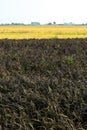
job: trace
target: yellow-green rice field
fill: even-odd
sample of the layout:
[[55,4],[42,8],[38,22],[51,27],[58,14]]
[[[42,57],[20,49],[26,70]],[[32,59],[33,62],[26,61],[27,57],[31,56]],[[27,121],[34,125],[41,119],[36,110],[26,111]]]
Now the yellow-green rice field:
[[47,26],[43,25],[45,26],[0,26],[0,39],[8,38],[9,39],[24,39],[37,38],[41,39],[42,38],[87,38],[87,26],[60,26],[54,25],[56,26],[50,25],[52,26]]

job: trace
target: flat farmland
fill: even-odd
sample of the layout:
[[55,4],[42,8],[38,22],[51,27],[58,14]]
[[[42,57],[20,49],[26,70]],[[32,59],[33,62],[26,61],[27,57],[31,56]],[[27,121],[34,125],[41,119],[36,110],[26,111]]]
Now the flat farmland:
[[87,38],[82,38],[72,39],[22,39],[18,40],[14,39],[1,39],[0,42],[0,126],[1,130],[87,130]]
[[0,26],[0,39],[8,38],[9,39],[26,39],[35,38],[37,39],[40,38],[38,39],[47,38],[45,39],[50,38],[87,38],[87,26],[59,26],[55,25],[57,26],[50,25],[52,26],[47,26],[43,25],[45,26]]

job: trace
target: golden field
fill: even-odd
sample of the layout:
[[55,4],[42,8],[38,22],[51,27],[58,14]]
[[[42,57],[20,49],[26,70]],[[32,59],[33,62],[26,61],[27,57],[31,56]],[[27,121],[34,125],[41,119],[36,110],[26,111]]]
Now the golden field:
[[54,25],[49,26],[43,25],[45,26],[0,26],[0,39],[8,38],[9,39],[24,39],[37,38],[41,39],[42,38],[87,38],[87,26],[56,26],[58,25],[52,26]]

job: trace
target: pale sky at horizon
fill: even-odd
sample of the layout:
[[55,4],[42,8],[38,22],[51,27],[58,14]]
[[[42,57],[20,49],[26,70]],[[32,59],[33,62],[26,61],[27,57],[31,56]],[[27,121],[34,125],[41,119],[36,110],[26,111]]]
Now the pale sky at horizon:
[[0,23],[13,23],[11,22],[18,23],[23,23],[28,24],[32,22],[41,22],[39,23],[43,24],[51,22],[62,23],[66,22],[81,23],[87,23],[87,0],[0,0]]

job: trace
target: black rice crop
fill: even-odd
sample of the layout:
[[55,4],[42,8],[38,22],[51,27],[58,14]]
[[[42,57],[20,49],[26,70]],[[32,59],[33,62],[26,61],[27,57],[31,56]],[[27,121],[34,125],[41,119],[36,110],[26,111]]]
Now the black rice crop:
[[40,39],[42,40],[35,39],[25,40],[27,39],[21,40],[12,40],[4,39],[0,41],[0,130],[87,130],[87,39]]

